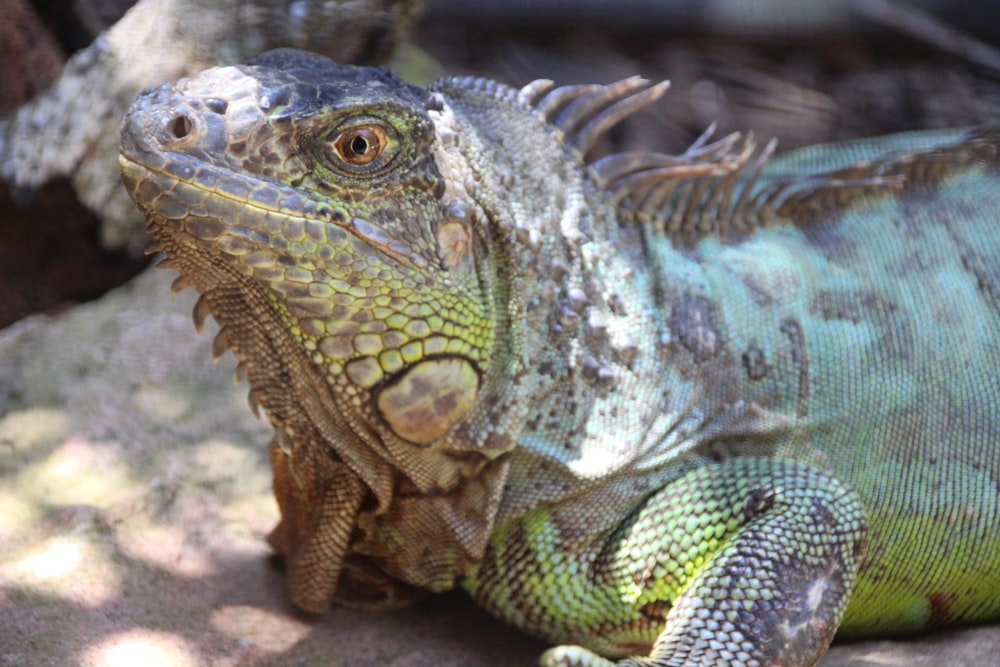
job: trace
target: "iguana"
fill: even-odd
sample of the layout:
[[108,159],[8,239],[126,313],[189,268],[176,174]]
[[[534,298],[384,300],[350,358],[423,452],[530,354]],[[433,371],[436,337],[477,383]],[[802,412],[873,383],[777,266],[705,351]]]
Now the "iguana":
[[621,120],[660,98],[667,88],[635,77],[607,85],[557,86],[543,79],[519,89],[477,78],[446,78],[423,90],[384,70],[347,67],[308,53],[279,49],[244,65],[216,68],[142,94],[122,122],[122,177],[181,286],[197,288],[196,324],[211,313],[221,324],[214,351],[234,350],[254,407],[262,406],[276,431],[269,449],[281,519],[269,540],[286,562],[291,599],[304,610],[320,613],[333,601],[382,608],[406,603],[424,592],[462,587],[494,615],[558,645],[541,657],[544,665],[733,665],[813,665],[839,629],[843,636],[899,635],[1000,616],[1000,361],[1000,199],[997,128],[917,133],[798,150],[779,158],[749,137],[700,138],[681,156],[642,152],[586,158],[598,139]]

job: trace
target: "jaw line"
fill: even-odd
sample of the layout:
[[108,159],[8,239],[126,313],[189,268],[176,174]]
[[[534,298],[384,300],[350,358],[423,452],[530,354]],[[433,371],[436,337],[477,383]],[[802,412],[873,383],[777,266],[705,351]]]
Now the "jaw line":
[[[265,215],[270,213],[336,226],[351,234],[374,249],[413,271],[419,271],[427,268],[429,263],[424,257],[412,252],[408,246],[381,233],[381,229],[367,220],[355,217],[343,223],[334,222],[330,206],[302,196],[301,191],[284,184],[264,180],[251,175],[241,175],[242,179],[276,188],[287,196],[280,200],[285,201],[291,198],[313,204],[311,211],[307,209],[292,210],[278,206],[272,207],[264,206],[257,202],[220,189],[207,187],[195,179],[186,178],[173,171],[151,166],[146,162],[121,152],[119,156],[119,165],[124,179],[131,173],[131,184],[126,180],[126,186],[130,193],[135,191],[134,185],[140,181],[138,169],[152,178],[180,183],[196,188],[211,197],[218,197]],[[200,171],[210,170],[221,173],[221,168],[188,155],[177,152],[169,163],[173,164],[181,160],[196,163]]]

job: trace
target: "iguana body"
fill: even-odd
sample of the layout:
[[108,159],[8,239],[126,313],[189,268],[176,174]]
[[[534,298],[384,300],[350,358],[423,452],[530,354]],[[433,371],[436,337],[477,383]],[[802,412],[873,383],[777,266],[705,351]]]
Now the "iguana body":
[[898,634],[1000,616],[1000,424],[996,419],[1000,225],[995,131],[916,134],[810,149],[775,159],[736,137],[696,144],[683,157],[628,153],[585,165],[582,158],[601,132],[664,92],[636,79],[605,86],[558,88],[540,81],[519,91],[478,79],[445,79],[425,92],[378,70],[346,68],[300,52],[278,51],[245,66],[216,69],[142,95],[123,123],[123,175],[170,264],[202,294],[195,320],[211,312],[222,325],[217,352],[230,345],[277,434],[270,448],[282,520],[270,540],[288,564],[292,599],[306,610],[320,612],[333,600],[379,607],[402,603],[418,592],[464,586],[485,608],[530,632],[564,645],[543,656],[546,665],[605,664],[604,659],[651,653],[650,664],[813,664],[839,627],[852,636]]

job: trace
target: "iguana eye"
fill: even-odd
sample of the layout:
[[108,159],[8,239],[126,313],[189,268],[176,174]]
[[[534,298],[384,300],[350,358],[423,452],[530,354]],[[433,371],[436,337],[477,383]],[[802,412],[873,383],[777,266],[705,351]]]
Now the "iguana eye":
[[334,141],[334,147],[340,157],[345,161],[354,165],[367,165],[374,161],[383,151],[387,142],[384,131],[376,127],[362,127],[351,129],[341,133]]
[[386,166],[395,154],[398,144],[383,125],[372,123],[351,126],[339,132],[328,143],[328,156],[333,165],[351,173],[372,174]]

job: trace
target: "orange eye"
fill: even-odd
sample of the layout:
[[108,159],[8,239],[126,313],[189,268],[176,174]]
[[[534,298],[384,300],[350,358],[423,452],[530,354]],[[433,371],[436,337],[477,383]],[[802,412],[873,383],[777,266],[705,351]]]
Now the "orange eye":
[[346,163],[355,166],[366,166],[372,163],[382,154],[389,142],[385,132],[381,127],[374,125],[350,128],[339,134],[334,140],[332,145],[338,156]]

